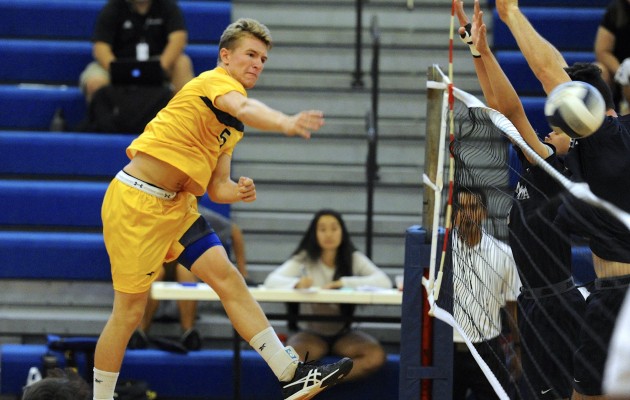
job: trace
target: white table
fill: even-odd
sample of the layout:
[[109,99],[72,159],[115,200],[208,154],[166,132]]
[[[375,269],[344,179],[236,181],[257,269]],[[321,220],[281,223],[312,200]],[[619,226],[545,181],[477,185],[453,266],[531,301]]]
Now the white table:
[[[381,289],[351,290],[341,289],[337,290],[325,289],[300,290],[292,289],[272,289],[261,287],[249,287],[250,292],[258,302],[278,302],[331,303],[362,304],[397,305],[402,304],[402,292],[395,289]],[[154,282],[151,289],[151,296],[155,299],[211,301],[220,301],[216,292],[204,283],[181,284],[176,282]]]
[[[340,289],[336,290],[326,289],[311,289],[307,290],[285,289],[272,289],[261,287],[249,287],[250,293],[259,302],[275,302],[286,303],[290,302],[305,303],[339,303],[363,305],[402,305],[402,291],[394,289],[385,289],[367,288],[360,290],[352,290]],[[160,281],[152,283],[151,295],[155,300],[168,300],[220,301],[219,295],[205,283],[192,283],[164,282]],[[234,330],[234,400],[240,399],[240,336]],[[386,318],[371,317],[355,317],[356,320],[375,320],[390,321],[392,317]],[[270,319],[282,318],[287,319],[288,315],[276,316]]]

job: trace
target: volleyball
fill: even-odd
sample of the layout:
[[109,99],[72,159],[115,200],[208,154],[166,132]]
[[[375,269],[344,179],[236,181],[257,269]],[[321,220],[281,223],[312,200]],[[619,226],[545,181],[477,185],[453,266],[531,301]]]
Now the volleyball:
[[544,111],[548,122],[554,130],[560,130],[573,138],[579,139],[590,135],[596,131],[602,124],[604,120],[606,109],[605,102],[602,96],[596,88],[586,82],[578,81],[571,81],[558,85],[549,95],[545,103]]

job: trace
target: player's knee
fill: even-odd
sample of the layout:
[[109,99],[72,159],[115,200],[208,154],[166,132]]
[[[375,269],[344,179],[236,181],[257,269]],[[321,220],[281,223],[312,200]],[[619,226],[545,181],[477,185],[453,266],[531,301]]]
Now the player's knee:
[[370,349],[369,355],[370,365],[369,365],[371,370],[375,371],[381,368],[385,363],[387,358],[384,350],[381,346],[377,346]]
[[176,60],[170,72],[172,85],[175,92],[179,91],[184,85],[194,77],[192,62],[189,56],[182,54]]
[[106,78],[102,77],[93,77],[85,80],[84,90],[86,98],[90,101],[95,93],[101,88],[107,85],[110,82]]
[[125,326],[131,329],[135,329],[140,323],[144,314],[146,302],[141,302],[128,302],[123,306],[115,308],[115,311],[112,315],[112,317],[117,324],[120,325]]

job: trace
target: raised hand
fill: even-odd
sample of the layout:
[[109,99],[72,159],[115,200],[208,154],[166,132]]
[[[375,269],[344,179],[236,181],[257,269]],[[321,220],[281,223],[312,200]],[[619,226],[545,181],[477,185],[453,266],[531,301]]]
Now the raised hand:
[[479,0],[474,0],[474,10],[473,21],[471,27],[471,33],[473,45],[475,46],[480,53],[491,52],[487,40],[487,28],[483,20],[483,12],[480,7]]
[[285,132],[288,136],[300,136],[304,138],[310,138],[312,132],[319,130],[323,126],[324,122],[323,112],[318,110],[306,110],[289,117],[289,122]]

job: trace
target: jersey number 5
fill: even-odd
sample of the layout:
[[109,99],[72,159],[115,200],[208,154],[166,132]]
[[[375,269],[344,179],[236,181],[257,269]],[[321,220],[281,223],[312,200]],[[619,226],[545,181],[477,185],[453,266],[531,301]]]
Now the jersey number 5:
[[221,147],[225,144],[228,138],[231,134],[231,133],[226,127],[221,133],[219,136],[220,146]]

